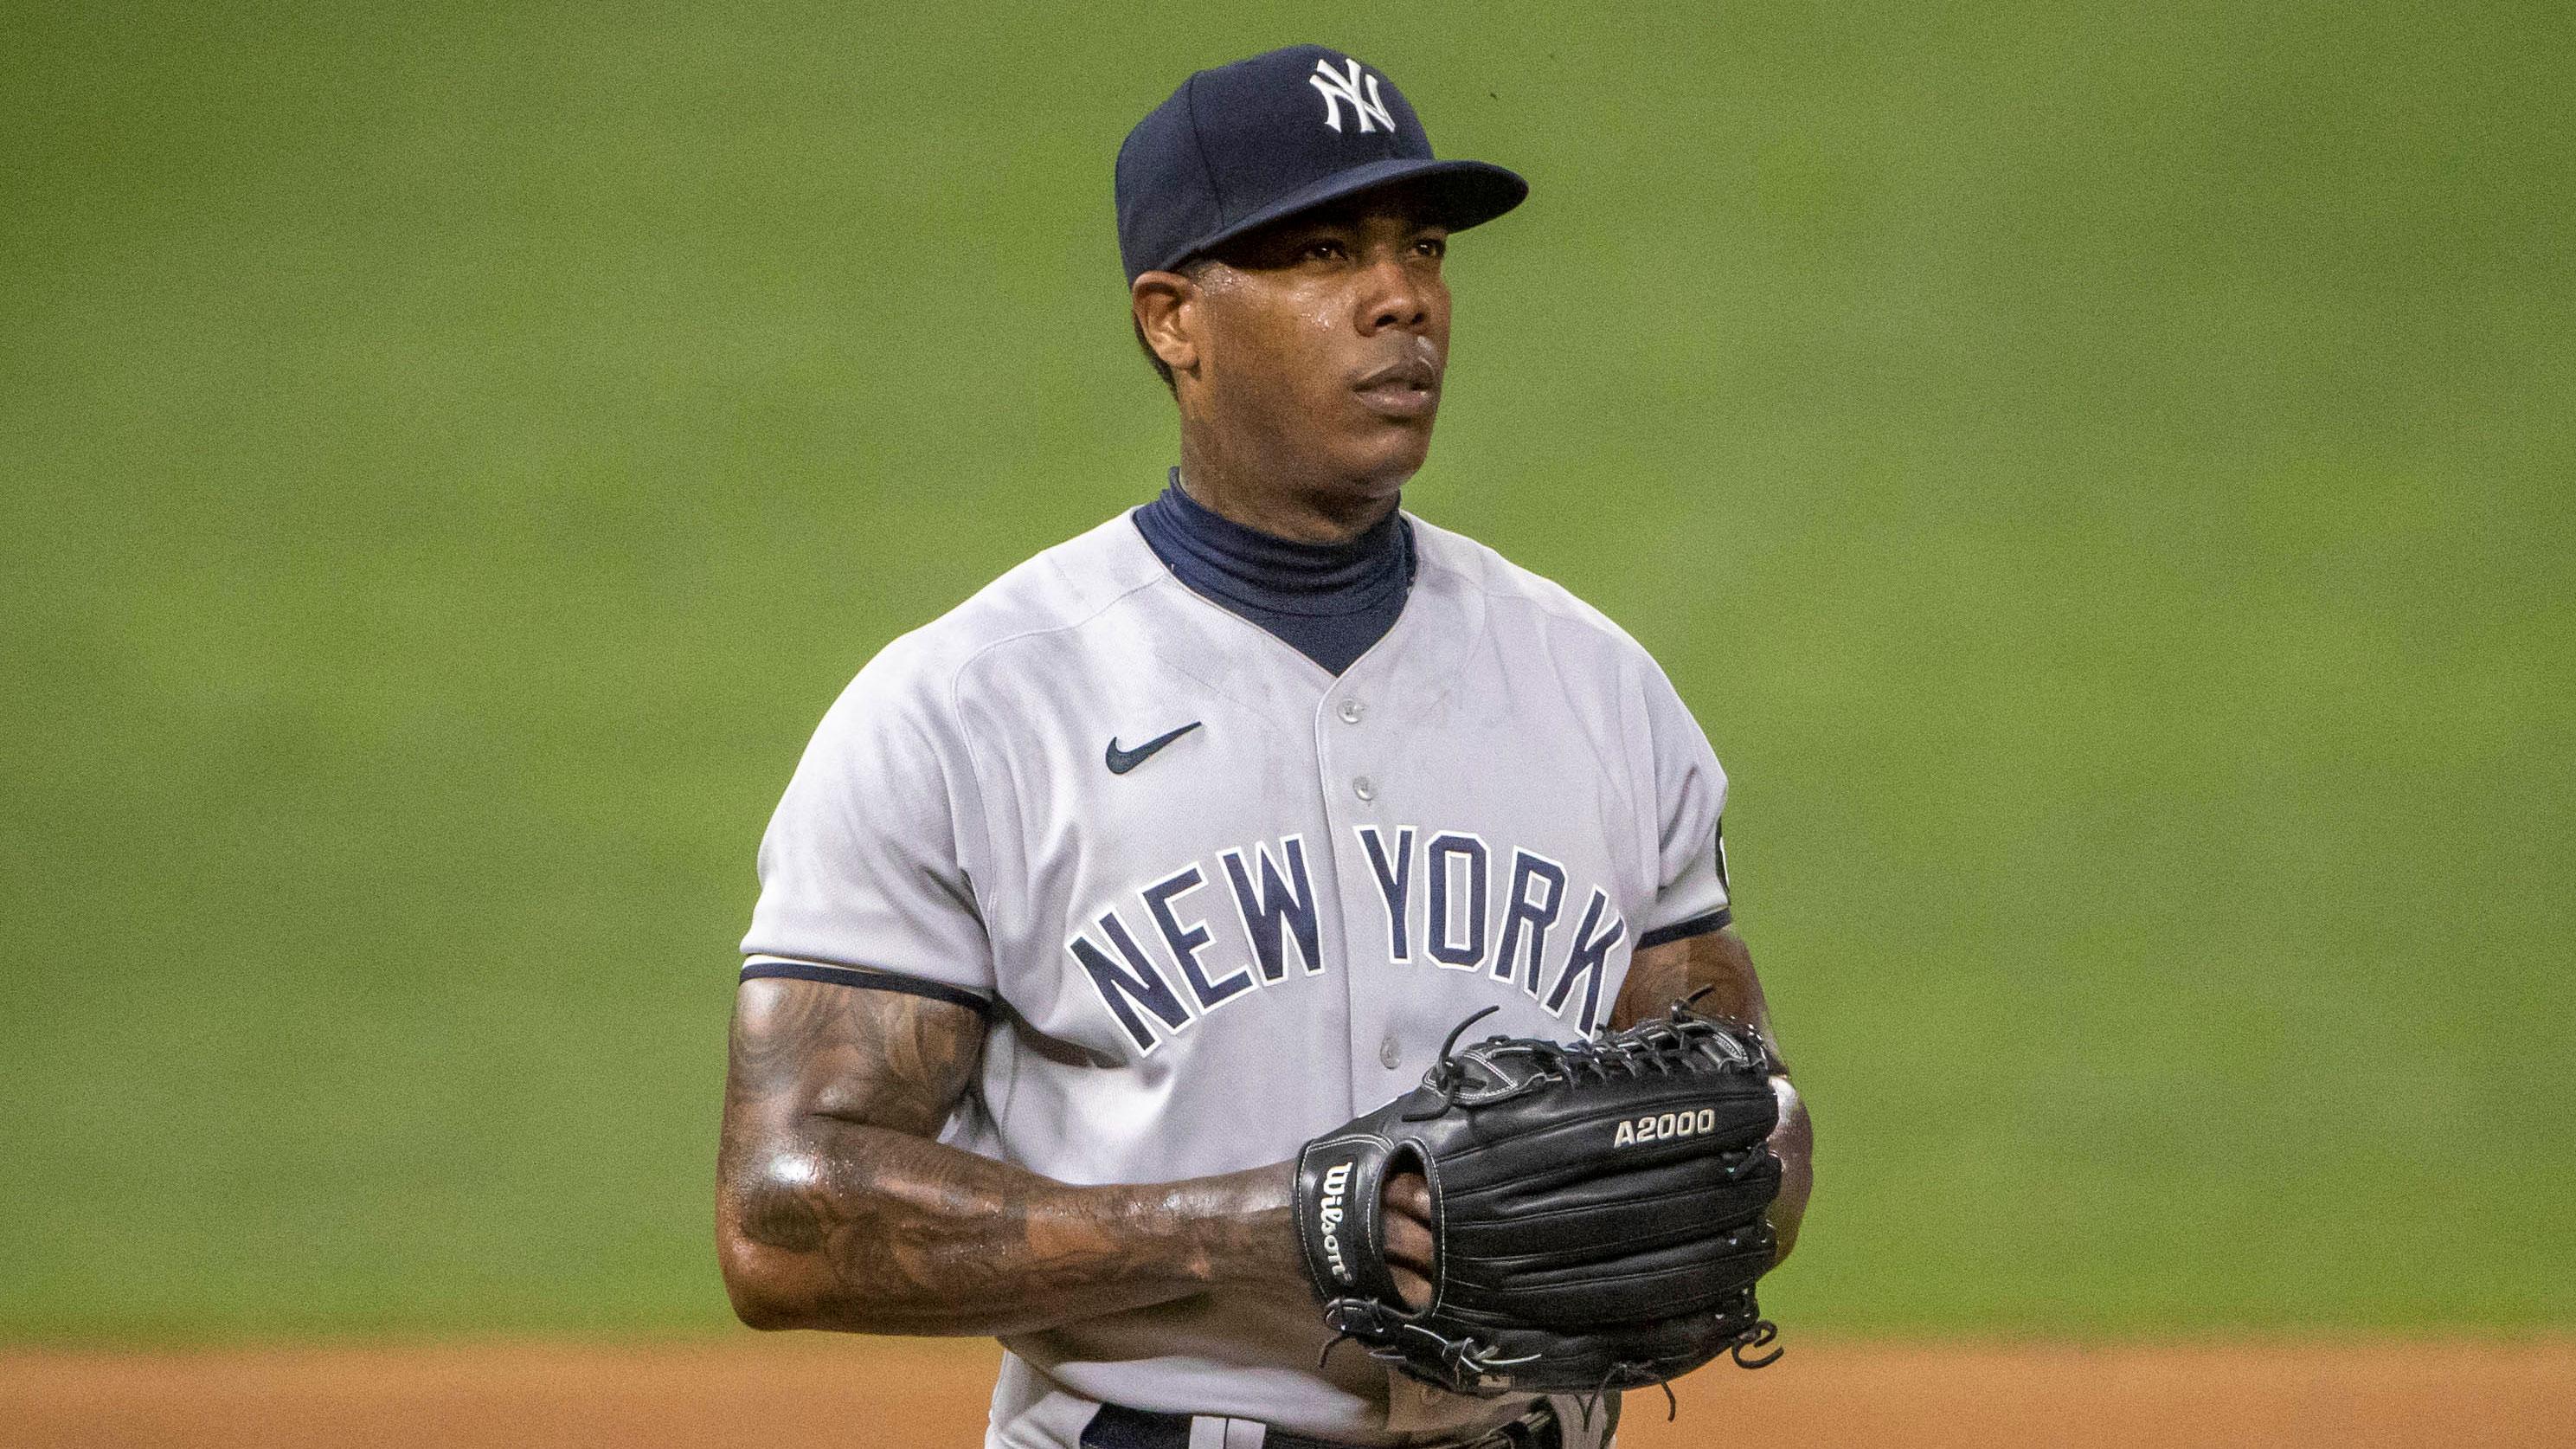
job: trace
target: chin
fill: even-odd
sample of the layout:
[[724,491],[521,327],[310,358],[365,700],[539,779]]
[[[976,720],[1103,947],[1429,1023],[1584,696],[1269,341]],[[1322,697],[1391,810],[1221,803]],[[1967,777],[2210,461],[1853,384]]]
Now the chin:
[[1343,475],[1363,483],[1365,491],[1381,496],[1395,492],[1425,464],[1430,446],[1430,428],[1391,430],[1346,450]]

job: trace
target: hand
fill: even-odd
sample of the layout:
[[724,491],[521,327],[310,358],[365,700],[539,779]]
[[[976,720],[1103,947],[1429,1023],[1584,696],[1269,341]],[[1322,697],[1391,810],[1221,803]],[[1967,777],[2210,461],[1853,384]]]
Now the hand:
[[1786,1258],[1795,1246],[1812,1185],[1813,1128],[1800,1094],[1785,1076],[1774,1076],[1769,1080],[1779,1104],[1779,1121],[1766,1144],[1783,1164],[1781,1192],[1766,1214],[1776,1234],[1774,1265]]
[[1385,1255],[1407,1309],[1418,1312],[1429,1304],[1432,1294],[1430,1276],[1433,1269],[1434,1244],[1431,1197],[1424,1177],[1407,1173],[1389,1179],[1384,1196]]

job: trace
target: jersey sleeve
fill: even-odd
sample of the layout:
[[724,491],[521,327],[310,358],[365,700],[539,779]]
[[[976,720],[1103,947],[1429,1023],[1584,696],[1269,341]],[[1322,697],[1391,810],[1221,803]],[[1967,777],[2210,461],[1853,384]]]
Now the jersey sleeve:
[[1658,834],[1659,888],[1650,912],[1639,924],[1639,949],[1716,930],[1732,921],[1721,825],[1727,790],[1726,777],[1705,734],[1660,668],[1650,665],[1646,681],[1648,730],[1651,737]]
[[996,989],[992,955],[967,868],[981,809],[963,747],[937,694],[935,675],[903,665],[899,643],[870,663],[825,715],[786,788],[758,850],[760,893],[743,946],[746,976],[790,976],[912,991],[985,1007]]

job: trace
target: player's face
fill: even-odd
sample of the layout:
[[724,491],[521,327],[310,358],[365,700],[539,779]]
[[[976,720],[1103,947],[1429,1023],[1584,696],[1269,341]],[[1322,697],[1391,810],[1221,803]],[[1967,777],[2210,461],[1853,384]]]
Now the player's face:
[[1399,199],[1299,217],[1228,249],[1198,277],[1200,363],[1189,403],[1226,438],[1228,449],[1279,474],[1385,493],[1401,486],[1425,461],[1437,413],[1449,341],[1451,306],[1442,271],[1446,231],[1421,219]]

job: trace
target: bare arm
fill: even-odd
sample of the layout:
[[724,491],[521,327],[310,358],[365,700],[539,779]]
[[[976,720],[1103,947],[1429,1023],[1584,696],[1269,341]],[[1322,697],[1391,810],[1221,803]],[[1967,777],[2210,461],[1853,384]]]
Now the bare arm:
[[790,980],[746,981],[737,993],[719,1162],[717,1227],[722,1270],[736,1313],[753,1327],[986,1336],[1029,1331],[1226,1287],[1305,1295],[1290,1214],[1287,1165],[1161,1185],[1073,1187],[933,1141],[974,1076],[984,1025],[970,1009],[909,994]]
[[[1657,945],[1634,954],[1611,1024],[1623,1028],[1666,1009],[1673,1001],[1709,987],[1697,1006],[1703,1013],[1757,1028],[1771,1046],[1775,1061],[1782,1058],[1772,1033],[1763,992],[1746,943],[1730,928]],[[1779,1241],[1776,1261],[1785,1259],[1794,1248],[1812,1185],[1813,1128],[1803,1099],[1789,1080],[1784,1059],[1772,1083],[1781,1103],[1781,1121],[1769,1140],[1784,1169],[1780,1194],[1769,1215]]]

